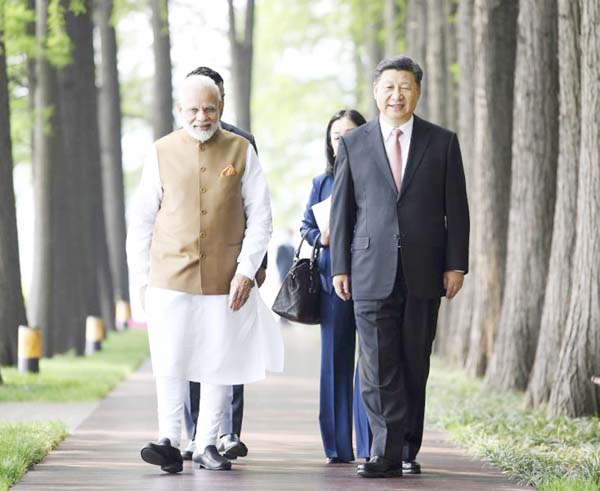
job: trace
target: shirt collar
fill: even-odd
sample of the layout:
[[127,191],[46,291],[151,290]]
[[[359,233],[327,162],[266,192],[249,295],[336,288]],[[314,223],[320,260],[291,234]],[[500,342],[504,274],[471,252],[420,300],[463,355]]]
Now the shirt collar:
[[414,120],[414,115],[412,115],[408,121],[397,127],[392,126],[388,123],[380,116],[379,119],[380,126],[384,142],[386,142],[394,129],[397,128],[401,130],[404,136],[411,138]]

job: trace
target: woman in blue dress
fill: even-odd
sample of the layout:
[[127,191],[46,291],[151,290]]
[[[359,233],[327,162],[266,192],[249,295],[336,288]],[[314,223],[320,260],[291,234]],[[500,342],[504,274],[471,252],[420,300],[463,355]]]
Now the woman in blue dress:
[[325,173],[316,176],[312,182],[312,188],[304,216],[301,229],[302,235],[308,231],[307,240],[311,245],[318,239],[322,248],[318,263],[322,286],[321,299],[321,351],[320,406],[319,418],[322,440],[328,464],[345,463],[354,460],[352,440],[352,417],[354,411],[354,424],[356,433],[357,453],[358,458],[369,458],[371,435],[363,403],[360,394],[360,386],[358,368],[354,377],[356,327],[352,301],[343,301],[335,293],[332,284],[329,247],[329,230],[319,230],[313,211],[312,206],[330,197],[333,187],[335,168],[335,158],[340,138],[346,133],[366,122],[363,116],[355,110],[341,110],[332,116],[328,124],[326,134],[326,153],[327,163]]

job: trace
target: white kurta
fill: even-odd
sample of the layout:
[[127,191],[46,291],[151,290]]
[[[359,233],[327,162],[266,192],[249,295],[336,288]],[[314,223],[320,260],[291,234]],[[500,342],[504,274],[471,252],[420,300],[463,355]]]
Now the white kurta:
[[[196,295],[167,289],[147,287],[145,300],[151,356],[154,375],[171,377],[211,384],[243,384],[263,379],[266,371],[283,371],[283,342],[278,325],[269,309],[264,303],[257,288],[253,288],[246,304],[236,313],[228,308],[228,295]],[[127,244],[128,261],[132,283],[136,292],[148,284],[150,265],[150,248],[156,215],[160,207],[163,193],[156,151],[153,147],[144,164],[141,181],[130,210]],[[266,181],[253,147],[248,145],[245,171],[241,183],[241,191],[246,221],[246,229],[238,261],[237,273],[253,279],[263,259],[272,232],[270,202]]]

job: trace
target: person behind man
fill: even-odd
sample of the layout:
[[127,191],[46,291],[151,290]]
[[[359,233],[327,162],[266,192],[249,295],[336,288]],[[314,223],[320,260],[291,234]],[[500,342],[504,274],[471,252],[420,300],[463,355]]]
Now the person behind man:
[[[248,452],[247,446],[240,440],[243,416],[244,402],[244,385],[238,384],[231,387],[231,394],[228,398],[230,404],[226,407],[221,425],[218,450],[229,459],[246,456]],[[201,392],[200,384],[196,382],[190,382],[189,389],[189,396],[185,402],[184,414],[186,431],[188,439],[188,446],[182,453],[184,460],[191,460],[195,446],[195,438]],[[222,76],[217,72],[208,67],[200,66],[187,74],[187,78],[195,76],[206,76],[215,82],[219,90],[223,110],[225,97],[224,82]],[[248,140],[257,152],[257,146],[253,135],[235,126],[220,120],[221,128],[241,136]],[[266,275],[267,260],[266,255],[256,275],[256,281],[259,287],[263,285]]]
[[282,283],[293,263],[295,255],[295,249],[291,242],[293,237],[293,230],[288,228],[286,238],[277,247],[275,260],[279,275],[280,283]]
[[192,75],[183,81],[177,108],[183,127],[156,141],[145,163],[139,188],[132,204],[127,242],[128,261],[134,284],[139,288],[146,313],[153,372],[156,379],[159,431],[158,443],[148,443],[141,451],[141,459],[171,473],[182,471],[182,457],[179,449],[182,413],[189,381],[202,382],[202,388],[195,450],[192,459],[197,466],[213,470],[230,470],[231,462],[217,452],[216,444],[220,425],[233,384],[249,383],[264,378],[266,370],[281,371],[283,362],[283,344],[277,325],[254,285],[253,279],[265,254],[272,231],[270,201],[266,182],[255,151],[246,139],[220,128],[222,105],[219,89],[209,77]]
[[357,473],[363,477],[389,477],[422,472],[416,458],[422,441],[426,383],[429,371],[429,361],[441,295],[451,300],[460,289],[468,269],[469,215],[461,155],[456,134],[413,115],[421,92],[422,69],[412,59],[403,56],[380,62],[374,72],[373,93],[380,113],[379,117],[345,136],[340,140],[332,199],[330,248],[334,289],[343,300],[353,299],[359,337],[359,362],[362,394],[373,436],[370,461],[358,466]]
[[330,229],[321,223],[321,229],[313,211],[313,206],[331,197],[335,172],[335,158],[341,136],[367,122],[357,110],[339,110],[332,116],[327,125],[325,143],[326,164],[325,173],[320,174],[313,179],[311,191],[304,215],[300,232],[312,246],[317,240],[322,248],[317,262],[321,280],[320,306],[321,322],[321,369],[320,374],[319,421],[323,446],[328,464],[347,463],[355,459],[352,444],[352,418],[353,414],[356,437],[357,454],[359,458],[369,458],[370,433],[363,403],[359,395],[360,389],[360,377],[357,369],[355,374],[355,356],[356,326],[352,302],[345,302],[336,295],[332,285],[331,276],[329,241]]

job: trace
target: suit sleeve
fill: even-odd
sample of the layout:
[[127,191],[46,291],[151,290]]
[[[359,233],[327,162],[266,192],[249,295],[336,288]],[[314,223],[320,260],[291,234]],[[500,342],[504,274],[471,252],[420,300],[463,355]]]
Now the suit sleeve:
[[319,201],[318,190],[315,180],[313,179],[310,195],[305,210],[304,215],[300,229],[300,233],[302,236],[308,231],[306,239],[311,246],[314,246],[315,241],[320,231],[312,210],[312,206]]
[[456,270],[468,272],[469,252],[469,233],[470,229],[469,212],[464,172],[460,148],[457,137],[454,133],[448,145],[445,191],[445,205],[447,234],[446,247],[446,271]]
[[334,181],[330,219],[330,247],[332,276],[343,274],[350,274],[351,263],[350,250],[356,216],[357,205],[355,200],[354,185],[349,160],[348,151],[343,137],[339,144],[336,162],[336,171]]

